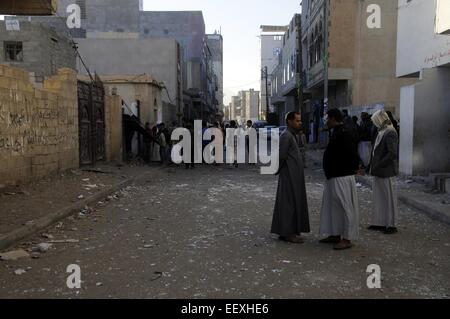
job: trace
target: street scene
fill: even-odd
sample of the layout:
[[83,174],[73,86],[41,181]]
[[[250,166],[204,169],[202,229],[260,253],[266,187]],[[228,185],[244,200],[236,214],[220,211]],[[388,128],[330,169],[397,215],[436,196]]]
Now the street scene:
[[45,0],[5,1],[0,6],[0,299],[253,299],[450,299],[450,67],[450,1],[400,0],[347,1],[323,0],[284,1],[284,6],[249,1],[235,14],[238,3],[220,4],[202,0],[182,1]]

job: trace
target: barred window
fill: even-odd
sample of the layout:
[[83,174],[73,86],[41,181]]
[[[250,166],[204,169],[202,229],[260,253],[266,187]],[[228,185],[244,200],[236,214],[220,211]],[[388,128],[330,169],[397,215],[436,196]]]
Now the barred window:
[[5,56],[5,60],[11,62],[22,62],[23,60],[23,46],[22,42],[5,42],[4,45]]

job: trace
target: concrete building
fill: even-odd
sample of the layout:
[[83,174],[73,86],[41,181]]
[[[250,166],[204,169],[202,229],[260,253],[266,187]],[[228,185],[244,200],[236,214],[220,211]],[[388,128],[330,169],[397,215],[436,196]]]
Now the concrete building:
[[[316,125],[316,138],[324,108],[324,84],[328,80],[328,103],[325,107],[332,108],[346,108],[350,110],[349,114],[358,115],[363,111],[372,112],[377,109],[383,108],[391,111],[398,116],[400,101],[400,87],[411,82],[407,79],[397,79],[395,72],[396,54],[397,2],[389,0],[368,0],[330,1],[328,8],[328,27],[325,27],[325,18],[324,0],[303,0],[302,5],[302,35],[303,63],[305,75],[305,93],[310,96],[305,106]],[[380,28],[371,26],[369,22],[373,19],[370,8],[376,5],[380,10]],[[325,32],[328,36],[328,44],[325,48]]]
[[45,76],[50,76],[55,74],[59,68],[67,68],[76,69],[76,53],[70,40],[51,29],[38,23],[16,20],[19,30],[6,30],[6,21],[0,21],[0,63],[7,65],[24,69],[35,74],[37,82],[42,82]]
[[[183,92],[181,96],[175,97],[171,101],[163,95],[163,99],[181,112],[176,114],[176,119],[186,118],[186,120],[193,119],[188,117],[198,114],[208,114],[216,112],[214,106],[209,103],[213,100],[208,90],[208,86],[212,86],[212,82],[208,83],[207,66],[207,45],[203,15],[201,11],[181,11],[159,12],[143,11],[143,5],[142,0],[131,0],[127,1],[113,0],[58,0],[58,16],[63,17],[68,17],[67,8],[70,4],[77,3],[81,9],[81,28],[68,30],[58,17],[29,17],[29,18],[52,26],[63,32],[69,32],[74,38],[103,39],[146,39],[161,38],[174,39],[181,45],[180,57],[181,63],[180,68],[181,80],[172,84],[174,86],[180,86],[180,90]],[[130,65],[135,61],[129,60]],[[91,69],[96,67],[92,64]],[[187,107],[191,109],[182,110]]]
[[270,96],[271,94],[270,103],[273,108],[273,112],[277,114],[276,118],[279,125],[284,125],[284,118],[287,113],[293,111],[299,111],[300,107],[298,97],[298,77],[300,73],[298,59],[300,58],[299,53],[300,40],[299,31],[301,21],[299,14],[295,14],[288,26],[286,31],[282,37],[281,49],[278,55],[278,62],[271,75]]
[[215,98],[218,110],[218,116],[217,120],[221,120],[224,115],[224,104],[223,100],[224,96],[223,63],[223,39],[222,35],[216,32],[217,33],[206,35],[208,48],[210,49],[211,55],[212,70],[214,75],[214,84]]
[[228,120],[237,120],[238,124],[242,124],[248,120],[256,121],[260,119],[259,117],[260,101],[260,92],[252,89],[245,91],[240,91],[237,96],[233,96],[231,100],[229,115]]
[[242,112],[242,121],[246,122],[248,120],[256,121],[259,120],[260,98],[260,92],[253,89],[247,91],[243,91],[239,92],[239,95],[241,100]]
[[[212,86],[211,78],[208,79],[208,53],[204,19],[201,11],[161,11],[157,12],[147,11],[140,12],[140,37],[145,38],[151,38],[155,37],[176,39],[180,43],[182,50],[182,61],[183,89],[191,99],[193,110],[185,110],[184,117],[188,120],[199,119],[202,115],[204,120],[209,120],[209,117],[217,111],[211,103],[212,99],[208,86]],[[197,118],[191,118],[188,116],[194,116]]]
[[416,0],[412,1],[398,0],[398,9],[397,63],[396,72],[397,76],[403,78],[411,78],[417,83],[401,88],[400,116],[401,122],[400,145],[400,172],[407,175],[427,175],[431,173],[441,173],[450,172],[450,41],[450,24],[450,2],[438,0]]
[[241,102],[241,98],[238,96],[232,96],[230,106],[230,120],[234,120],[240,122],[242,118],[242,114],[241,110],[242,110]]
[[[137,78],[144,74],[150,74],[163,83],[165,87],[162,97],[162,110],[159,110],[157,121],[170,122],[176,120],[181,121],[182,105],[176,101],[181,101],[182,97],[181,83],[180,56],[180,48],[177,42],[173,39],[152,39],[78,39],[80,53],[87,65],[91,66],[91,72],[95,72],[102,75],[128,75]],[[86,70],[79,64],[78,68],[81,74],[86,74]]]
[[[275,26],[263,25],[260,27],[261,33],[260,32],[261,56],[261,90],[260,88],[261,95],[260,100],[261,98],[260,116],[261,118],[265,117],[268,110],[267,105],[267,101],[270,96],[270,87],[273,81],[271,75],[279,63],[279,56],[281,52],[283,44],[283,37],[288,28],[287,26]],[[267,91],[266,89],[266,77],[267,79]]]

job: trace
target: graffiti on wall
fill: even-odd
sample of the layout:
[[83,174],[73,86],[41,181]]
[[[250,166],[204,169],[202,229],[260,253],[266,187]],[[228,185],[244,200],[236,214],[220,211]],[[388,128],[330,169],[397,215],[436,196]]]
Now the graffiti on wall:
[[425,57],[424,61],[425,65],[433,67],[439,66],[439,65],[443,64],[449,60],[450,60],[450,47],[448,50],[435,53],[429,56]]
[[78,137],[75,130],[69,129],[75,125],[76,121],[69,118],[67,109],[43,108],[27,103],[25,107],[4,100],[0,102],[0,154],[9,155],[22,155],[32,151],[35,146],[55,146],[59,145],[64,149],[70,149],[76,147],[78,141]]

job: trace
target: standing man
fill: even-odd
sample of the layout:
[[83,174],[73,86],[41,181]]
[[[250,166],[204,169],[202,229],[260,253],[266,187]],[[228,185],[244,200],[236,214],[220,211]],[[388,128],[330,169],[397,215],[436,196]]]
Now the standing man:
[[370,230],[382,230],[386,234],[392,234],[397,233],[396,223],[398,214],[398,206],[397,197],[394,186],[394,177],[398,175],[398,152],[399,140],[397,132],[387,113],[383,111],[378,111],[372,117],[372,121],[378,129],[378,135],[375,143],[370,166],[370,174],[374,176],[373,185],[373,199],[372,226],[369,227]]
[[304,168],[307,168],[306,163],[306,153],[307,141],[306,136],[303,130],[304,129],[300,129],[299,136],[299,146],[302,157],[303,165],[304,163]]
[[299,147],[299,138],[298,134],[301,128],[301,115],[297,112],[291,112],[286,115],[287,130],[280,136],[279,157],[279,179],[271,232],[279,235],[279,240],[295,243],[304,243],[301,233],[309,233],[310,229],[306,190],[304,172],[304,165]]
[[322,243],[331,243],[335,244],[334,249],[339,250],[350,249],[353,245],[351,240],[357,240],[359,235],[359,212],[355,176],[359,167],[359,157],[357,151],[357,146],[351,131],[344,123],[342,113],[337,109],[330,109],[327,114],[327,128],[332,131],[330,141],[324,154],[323,165],[325,173],[327,179],[324,190],[321,214],[320,231],[320,235],[329,235],[331,236],[320,241]]
[[361,115],[361,125],[359,131],[360,140],[359,141],[358,152],[365,169],[369,166],[371,155],[371,148],[372,150],[371,144],[372,138],[373,124],[368,113],[364,111]]
[[[249,133],[251,130],[253,126],[253,122],[251,120],[247,120],[245,130],[246,134],[245,138],[246,142],[246,163],[248,163],[250,165],[255,165],[255,163],[250,163],[250,138]],[[254,149],[251,151],[255,151]],[[254,147],[256,146],[255,144]]]

